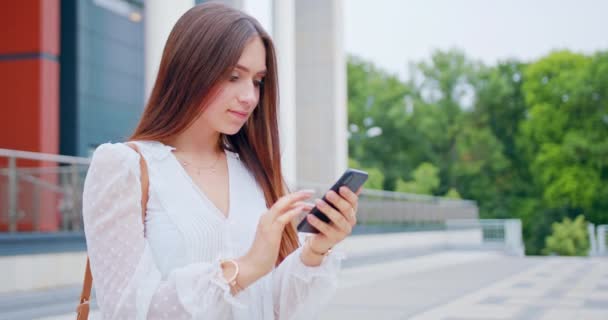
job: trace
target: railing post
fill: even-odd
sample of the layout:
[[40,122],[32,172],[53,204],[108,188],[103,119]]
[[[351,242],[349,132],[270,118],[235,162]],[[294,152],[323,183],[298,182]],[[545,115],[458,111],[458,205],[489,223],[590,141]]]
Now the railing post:
[[608,231],[608,225],[601,225],[597,227],[597,232],[598,250],[598,254],[601,255],[605,255],[607,254],[606,247],[606,234]]
[[33,183],[33,212],[32,216],[33,220],[33,231],[38,232],[40,231],[41,207],[41,194],[40,185],[37,183]]
[[62,196],[60,210],[61,227],[61,231],[64,231],[68,229],[69,219],[70,214],[71,216],[71,210],[70,206],[72,205],[73,189],[69,184],[69,173],[61,173],[58,179],[62,192]]
[[593,256],[597,255],[597,244],[595,234],[595,228],[594,224],[588,222],[587,229],[589,239],[589,243],[590,245],[588,254],[589,256]]
[[523,239],[523,233],[522,220],[518,219],[515,220],[516,224],[516,233],[518,248],[518,255],[520,256],[524,256],[525,254],[525,245]]
[[70,214],[71,226],[70,226],[72,230],[77,229],[81,229],[80,220],[81,194],[81,190],[79,185],[80,183],[80,179],[78,171],[78,165],[73,163],[70,167],[71,176],[72,204],[72,209]]
[[14,157],[9,157],[8,160],[8,208],[9,228],[9,232],[17,232],[17,226],[18,214],[17,210],[18,206],[18,192],[16,158]]
[[522,229],[521,220],[517,219],[508,219],[504,221],[505,243],[507,250],[514,254],[518,256],[524,256],[525,251],[522,239]]

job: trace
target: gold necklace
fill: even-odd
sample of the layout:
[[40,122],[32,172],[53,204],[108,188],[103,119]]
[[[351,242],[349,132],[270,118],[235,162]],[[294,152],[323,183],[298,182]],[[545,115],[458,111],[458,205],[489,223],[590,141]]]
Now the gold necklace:
[[196,172],[199,177],[202,170],[203,171],[209,170],[213,173],[217,172],[216,171],[216,168],[215,168],[221,157],[221,152],[220,154],[219,152],[217,157],[211,166],[205,167],[201,167],[195,166],[190,162],[186,161],[182,159],[179,160],[182,165],[186,168],[191,168],[196,169]]

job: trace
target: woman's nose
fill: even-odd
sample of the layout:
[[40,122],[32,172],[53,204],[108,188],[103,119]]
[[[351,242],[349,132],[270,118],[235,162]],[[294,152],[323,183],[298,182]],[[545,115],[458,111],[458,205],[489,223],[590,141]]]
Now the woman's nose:
[[252,84],[250,84],[243,88],[238,98],[239,102],[246,105],[248,107],[254,107],[257,102],[258,96],[258,92],[256,87]]

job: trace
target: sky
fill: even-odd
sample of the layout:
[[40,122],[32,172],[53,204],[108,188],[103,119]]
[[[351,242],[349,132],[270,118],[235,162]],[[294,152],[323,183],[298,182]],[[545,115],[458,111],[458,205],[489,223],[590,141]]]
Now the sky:
[[428,60],[433,50],[457,48],[462,50],[471,58],[491,65],[511,57],[527,62],[539,58],[556,49],[566,49],[582,53],[590,53],[600,50],[608,50],[608,0],[343,0],[344,10],[344,37],[346,52],[372,62],[384,70],[406,79],[408,62]]

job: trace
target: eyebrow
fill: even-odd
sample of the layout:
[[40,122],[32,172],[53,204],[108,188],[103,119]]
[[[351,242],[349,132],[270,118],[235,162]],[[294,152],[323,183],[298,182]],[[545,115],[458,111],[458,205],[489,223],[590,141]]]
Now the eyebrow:
[[[246,67],[239,64],[238,63],[235,67],[236,69],[240,69],[246,72],[250,72],[250,70]],[[265,75],[267,71],[268,70],[262,70],[256,73],[258,75]]]

